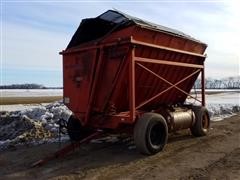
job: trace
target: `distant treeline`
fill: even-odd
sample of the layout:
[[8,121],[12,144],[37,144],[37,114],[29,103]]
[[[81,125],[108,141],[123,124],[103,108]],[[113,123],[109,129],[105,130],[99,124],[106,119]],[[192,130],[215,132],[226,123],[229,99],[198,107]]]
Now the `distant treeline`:
[[[218,79],[208,78],[205,80],[205,85],[206,89],[240,89],[240,76],[236,76],[238,77],[230,77],[222,79]],[[42,85],[36,84],[14,84],[10,85],[0,85],[0,89],[62,89],[62,87],[46,87]],[[194,86],[196,89],[200,89],[201,87],[201,83],[200,79],[197,79]]]
[[36,84],[14,84],[10,85],[0,85],[0,89],[62,89],[62,87],[46,87],[42,85]]
[[[205,81],[205,85],[206,89],[240,89],[240,76],[236,77],[230,77],[221,79],[217,79],[207,78]],[[195,87],[196,89],[200,89],[201,87],[201,83],[200,79],[197,79],[196,83],[195,81]]]

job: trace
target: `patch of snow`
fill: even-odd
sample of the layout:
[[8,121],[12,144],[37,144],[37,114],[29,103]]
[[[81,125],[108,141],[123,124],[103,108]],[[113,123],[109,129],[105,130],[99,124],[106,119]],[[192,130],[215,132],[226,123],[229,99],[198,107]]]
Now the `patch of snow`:
[[[225,118],[230,117],[234,115],[238,112],[240,112],[240,94],[239,90],[235,90],[234,92],[224,92],[216,94],[212,94],[206,95],[206,106],[209,112],[210,117],[212,121],[220,121],[224,119]],[[191,104],[200,105],[200,103],[193,99],[187,99],[186,102]],[[201,94],[197,94],[197,98],[200,99],[201,99]]]
[[63,89],[1,89],[0,92],[0,96],[3,97],[31,97],[48,96],[62,96],[63,94]]
[[[58,122],[61,117],[66,122],[72,113],[62,102],[57,102],[49,104],[34,106],[31,108],[25,109],[18,111],[2,112],[0,122],[0,149],[4,149],[13,146],[17,146],[23,144],[40,144],[49,142],[58,141],[59,130],[59,126]],[[69,139],[67,135],[63,135],[63,139]]]
[[26,110],[30,108],[41,107],[39,106],[44,106],[48,103],[43,103],[41,104],[22,104],[6,105],[0,105],[0,111],[6,111],[10,112],[17,111],[21,111]]
[[208,103],[207,108],[209,112],[210,117],[212,121],[220,121],[224,119],[225,118],[230,117],[234,115],[236,115],[237,112],[240,112],[240,106],[235,104],[209,104]]

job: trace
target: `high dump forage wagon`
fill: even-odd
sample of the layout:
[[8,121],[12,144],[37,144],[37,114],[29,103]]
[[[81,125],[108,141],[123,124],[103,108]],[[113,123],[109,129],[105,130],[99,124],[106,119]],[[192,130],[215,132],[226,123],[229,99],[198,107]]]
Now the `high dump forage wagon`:
[[[168,133],[183,129],[190,129],[194,136],[205,136],[209,128],[210,121],[208,112],[205,107],[204,63],[206,56],[204,53],[207,45],[179,31],[136,18],[115,10],[109,10],[95,18],[89,18],[83,20],[65,50],[61,52],[63,59],[64,103],[73,113],[68,122],[67,128],[70,138],[75,141],[78,141],[85,138],[95,131],[100,130],[110,133],[128,133],[133,136],[137,149],[144,154],[154,154],[162,150],[168,139]],[[199,74],[202,82],[202,94],[200,100],[192,96],[190,92]],[[200,102],[198,106],[186,103],[186,98],[192,98]]]

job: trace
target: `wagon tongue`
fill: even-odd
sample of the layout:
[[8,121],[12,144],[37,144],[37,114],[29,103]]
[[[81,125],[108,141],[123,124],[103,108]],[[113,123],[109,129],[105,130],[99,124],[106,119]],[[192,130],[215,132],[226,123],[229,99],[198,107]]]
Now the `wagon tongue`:
[[80,147],[81,144],[86,143],[92,140],[93,139],[98,137],[102,135],[104,131],[98,130],[93,133],[85,138],[79,141],[73,142],[67,145],[61,149],[60,149],[54,153],[49,155],[42,159],[36,162],[31,165],[32,169],[34,167],[41,166],[45,164],[49,161],[55,159],[63,157],[69,153],[74,151],[75,149]]

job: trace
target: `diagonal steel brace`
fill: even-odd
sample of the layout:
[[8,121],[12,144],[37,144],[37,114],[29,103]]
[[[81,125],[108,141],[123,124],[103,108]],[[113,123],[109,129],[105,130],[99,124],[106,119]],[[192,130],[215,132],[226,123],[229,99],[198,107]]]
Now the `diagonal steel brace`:
[[188,93],[177,86],[179,84],[191,77],[197,73],[201,71],[201,69],[199,69],[194,72],[181,80],[174,84],[170,82],[164,78],[160,76],[143,65],[139,63],[136,63],[137,65],[141,67],[145,70],[149,72],[166,83],[170,85],[171,85],[171,86],[149,99],[145,101],[136,107],[136,109],[138,109],[143,106],[147,104],[155,99],[164,93],[168,91],[173,88],[175,88],[183,93],[200,102],[202,102],[196,98],[192,96]]

